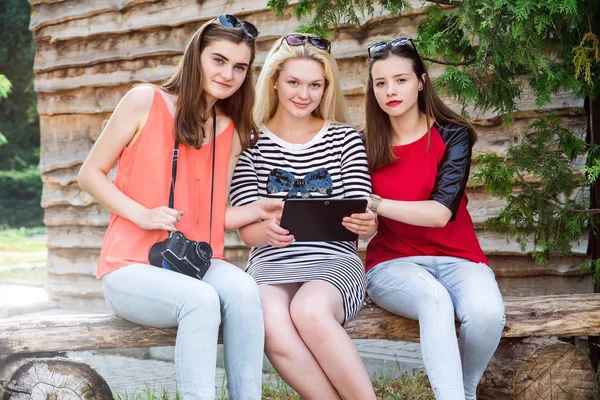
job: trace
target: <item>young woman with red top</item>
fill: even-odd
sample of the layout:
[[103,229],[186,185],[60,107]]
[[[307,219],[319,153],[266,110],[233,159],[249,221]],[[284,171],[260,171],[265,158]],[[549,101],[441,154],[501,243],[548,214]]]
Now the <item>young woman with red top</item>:
[[[381,42],[369,47],[369,73],[366,103],[366,143],[373,190],[368,207],[379,215],[377,233],[368,245],[366,257],[367,293],[376,304],[396,314],[419,320],[422,354],[428,377],[438,400],[476,399],[476,387],[499,342],[505,321],[503,301],[492,271],[475,235],[471,218],[467,210],[467,197],[464,191],[469,176],[471,150],[477,137],[471,124],[448,108],[435,93],[425,66],[410,38],[400,38],[387,42]],[[455,318],[461,323],[458,342],[455,329]]]
[[[258,32],[252,24],[224,14],[204,24],[192,37],[177,68],[162,86],[138,86],[129,91],[122,99],[82,167],[78,179],[80,186],[111,211],[110,220],[101,251],[98,269],[107,303],[119,316],[136,323],[157,327],[178,326],[175,350],[176,375],[181,399],[215,399],[215,371],[219,325],[222,320],[228,392],[230,399],[260,399],[264,335],[263,315],[259,292],[253,279],[224,258],[224,230],[237,228],[258,220],[271,218],[280,214],[282,206],[279,200],[264,200],[242,207],[226,209],[229,184],[238,155],[252,144],[251,133],[257,131],[252,119],[254,92],[251,66],[255,55],[255,42]],[[213,251],[211,265],[201,280],[150,265],[149,252],[153,244],[165,240],[168,231],[180,231],[188,239],[210,243]],[[106,176],[117,160],[118,164],[114,183]],[[172,165],[178,151],[177,168]]]

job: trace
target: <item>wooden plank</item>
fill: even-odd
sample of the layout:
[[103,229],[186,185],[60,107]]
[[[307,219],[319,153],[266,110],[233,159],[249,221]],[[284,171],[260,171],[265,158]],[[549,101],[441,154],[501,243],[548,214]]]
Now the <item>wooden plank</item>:
[[142,82],[154,82],[161,83],[174,71],[181,57],[179,55],[156,57],[147,57],[130,60],[119,60],[100,63],[85,67],[69,67],[36,74],[35,87],[36,92],[53,92],[76,89],[85,86],[101,87],[125,84],[131,85]]
[[[576,257],[570,257],[552,258],[545,264],[538,264],[528,255],[521,256],[507,255],[489,255],[488,260],[492,269],[495,273],[496,279],[505,278],[511,278],[534,277],[544,275],[550,276],[582,278],[585,276],[580,272],[579,265],[588,258],[584,255]],[[549,295],[555,293],[545,293]]]
[[64,249],[56,248],[48,250],[48,257],[46,263],[46,268],[49,274],[57,275],[70,274],[78,274],[96,276],[97,264],[100,252],[99,249]]
[[73,207],[69,205],[58,205],[45,208],[44,224],[46,227],[53,226],[63,226],[67,225],[72,226],[93,226],[105,228],[108,224],[109,218],[109,212],[97,203],[83,207]]
[[45,26],[55,24],[59,24],[76,19],[80,19],[92,17],[95,15],[108,12],[125,10],[138,4],[153,2],[159,2],[159,0],[58,0],[60,1],[52,0],[47,1],[33,0],[29,2],[32,6],[32,13],[30,21],[30,30],[36,31]]
[[[208,0],[201,2],[194,0],[163,0],[150,2],[122,10],[114,8],[107,8],[100,10],[94,15],[85,16],[69,15],[71,19],[62,21],[58,24],[36,27],[35,34],[35,39],[48,37],[55,41],[111,35],[123,35],[136,30],[144,30],[169,26],[173,27],[188,23],[193,23],[200,25],[222,13],[234,14],[240,18],[252,20],[252,14],[266,10],[266,4],[255,1],[239,1],[224,3],[218,0]],[[63,11],[56,9],[54,13]]]
[[119,102],[122,98],[132,86],[131,83],[112,87],[83,87],[78,89],[67,91],[63,91],[56,93],[38,93],[38,114],[43,115],[66,114],[87,114],[108,113],[113,112]]
[[37,5],[44,4],[53,4],[68,1],[66,0],[29,0],[29,2],[32,7]]
[[103,127],[110,117],[112,113],[98,113],[94,114],[63,114],[52,116],[40,116],[41,143],[40,168],[43,173],[56,169],[65,169],[82,163],[93,146]]
[[[505,234],[501,233],[481,231],[476,231],[476,234],[482,248],[486,255],[495,255],[499,254],[506,255],[520,255],[531,252],[534,247],[530,244],[526,247],[525,252],[522,252],[520,248],[520,244],[513,241],[507,243],[507,238]],[[583,236],[578,242],[572,242],[572,250],[575,255],[585,255],[587,248],[587,237]]]
[[82,226],[49,226],[47,229],[47,240],[46,242],[48,249],[59,248],[88,249],[98,249],[101,247],[105,232],[106,227]]
[[61,186],[65,186],[69,185],[73,183],[77,183],[77,175],[80,169],[80,165],[75,165],[65,168],[54,168],[47,171],[42,171],[41,179],[44,184],[49,183],[57,184]]
[[[136,30],[146,30],[150,28],[168,26],[176,26],[193,22],[199,25],[223,13],[233,14],[256,24],[264,37],[265,33],[262,23],[255,20],[257,14],[268,11],[264,3],[258,3],[254,1],[239,1],[224,3],[217,0],[208,0],[200,3],[194,0],[164,0],[158,3],[148,3],[122,10],[112,9],[104,9],[93,15],[83,16],[70,15],[59,24],[54,23],[50,20],[43,21],[43,25],[34,27],[36,39],[48,37],[53,41],[68,40],[85,37],[119,34],[123,35]],[[304,18],[298,21],[295,17],[293,10],[295,1],[283,13],[283,17],[281,22],[288,21],[296,26],[308,22],[310,18]],[[424,10],[422,1],[410,0],[413,9],[404,11],[402,15],[422,14]],[[394,18],[379,6],[375,5],[376,20]],[[55,10],[54,14],[60,13],[62,10]],[[363,24],[370,23],[363,18]],[[183,8],[186,12],[182,13]]]
[[593,278],[591,274],[577,276],[552,276],[548,275],[512,277],[499,277],[496,279],[501,292],[505,296],[514,296],[518,297],[529,296],[564,295],[568,295],[574,293],[593,293]]
[[[187,42],[199,25],[194,22],[172,27],[166,26],[150,30],[133,31],[123,35],[108,35],[54,42],[47,40],[38,40],[34,68],[35,72],[48,71],[68,67],[92,65],[113,60],[130,60],[143,57],[181,54]],[[340,26],[332,48],[332,54],[337,58],[346,58],[366,55],[366,45],[396,35],[406,35],[415,36],[419,21],[423,19],[423,14],[406,15],[401,21],[396,18],[381,19],[378,23],[368,24],[365,29]],[[258,52],[255,63],[259,66],[263,64],[267,52],[272,43],[284,33],[293,31],[300,23],[294,18],[281,21],[270,11],[252,13],[252,22],[256,24],[261,32],[257,45]]]
[[[43,184],[55,184],[60,186],[65,187],[74,183],[77,183],[77,175],[79,171],[80,167],[82,161],[71,167],[52,169],[43,173],[41,177]],[[112,167],[114,168],[108,173],[108,178],[113,181],[116,173],[116,167]],[[82,199],[87,199],[83,193],[82,195]]]
[[48,273],[47,280],[47,289],[48,295],[52,298],[55,296],[86,297],[94,297],[103,298],[102,281],[96,278],[95,275],[83,274],[58,274]]
[[44,208],[48,208],[56,206],[63,206],[67,205],[76,206],[88,206],[93,204],[97,204],[95,199],[94,199],[87,193],[81,190],[77,184],[74,181],[66,186],[62,186],[56,183],[45,183],[43,187],[41,202],[41,206]]
[[[21,317],[6,319],[0,322],[0,354],[43,351],[71,351],[92,349],[165,346],[174,344],[176,329],[157,329],[133,324],[113,315],[67,315],[63,316]],[[582,336],[600,334],[600,294],[583,295],[505,298],[507,323],[502,337]],[[419,337],[418,322],[394,315],[375,306],[367,306],[360,311],[356,318],[344,327],[352,339],[364,338],[397,340]]]

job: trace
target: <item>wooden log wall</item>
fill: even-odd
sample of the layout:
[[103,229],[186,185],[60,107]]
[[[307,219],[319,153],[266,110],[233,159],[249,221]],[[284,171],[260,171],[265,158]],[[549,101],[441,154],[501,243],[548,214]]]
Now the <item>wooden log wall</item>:
[[[133,84],[141,82],[159,83],[172,71],[179,59],[187,40],[199,25],[221,13],[231,13],[254,23],[260,30],[256,67],[261,66],[268,48],[282,33],[293,31],[300,23],[289,10],[282,21],[266,8],[266,1],[250,0],[233,2],[182,0],[30,0],[32,7],[31,29],[36,42],[35,81],[41,125],[41,169],[44,186],[42,199],[48,235],[48,291],[61,307],[85,310],[100,310],[104,308],[100,283],[95,278],[96,261],[108,221],[108,212],[78,188],[75,176],[117,103]],[[492,198],[478,187],[469,187],[469,206],[482,246],[489,258],[505,295],[536,295],[592,292],[591,277],[579,275],[576,265],[583,259],[587,244],[585,239],[573,244],[577,258],[555,260],[544,266],[536,265],[517,243],[507,243],[505,235],[483,232],[481,225],[486,218],[497,214],[503,202]],[[413,9],[405,12],[401,20],[383,13],[368,21],[359,29],[341,26],[334,40],[332,54],[338,59],[353,124],[364,126],[364,92],[366,85],[366,46],[382,39],[406,35],[415,37],[418,23],[424,16],[421,1],[413,0]],[[565,125],[583,134],[585,127],[583,101],[570,93],[561,93],[542,109],[536,109],[533,94],[527,90],[517,104],[520,110],[514,125],[508,128],[500,125],[500,117],[491,112],[471,114],[479,130],[480,139],[474,149],[475,154],[491,152],[503,155],[508,145],[519,142],[532,118],[554,111],[561,115]],[[247,251],[234,231],[226,237],[226,256],[239,266],[245,263]],[[433,66],[430,72],[434,78],[442,72],[441,66]],[[460,106],[448,99],[448,104],[458,111]]]

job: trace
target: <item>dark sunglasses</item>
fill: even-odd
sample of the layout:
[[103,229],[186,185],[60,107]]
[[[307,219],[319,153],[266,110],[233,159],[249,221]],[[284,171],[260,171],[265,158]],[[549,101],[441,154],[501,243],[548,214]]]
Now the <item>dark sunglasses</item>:
[[259,36],[259,32],[256,27],[256,26],[249,22],[245,21],[239,19],[233,15],[229,14],[221,14],[215,19],[222,26],[226,28],[236,28],[241,27],[246,36],[250,37],[251,39],[255,39]]
[[401,37],[403,38],[398,38],[388,41],[382,41],[374,44],[368,47],[368,53],[370,58],[376,53],[383,50],[390,50],[397,47],[404,46],[410,44],[417,54],[418,56],[418,52],[412,38],[408,37]]
[[331,47],[331,42],[324,38],[317,36],[308,36],[300,34],[290,34],[283,36],[289,46],[298,46],[302,45],[307,41],[315,47],[322,50],[329,52]]

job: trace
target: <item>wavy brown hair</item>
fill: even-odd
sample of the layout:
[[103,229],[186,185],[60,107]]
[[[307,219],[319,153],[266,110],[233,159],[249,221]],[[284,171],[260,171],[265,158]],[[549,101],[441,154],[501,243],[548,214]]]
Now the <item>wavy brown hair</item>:
[[209,116],[200,113],[207,108],[203,89],[203,81],[201,61],[201,53],[205,48],[216,41],[227,40],[236,44],[245,43],[251,50],[251,58],[246,77],[240,88],[232,95],[226,99],[218,100],[216,104],[226,115],[232,119],[240,137],[243,150],[254,145],[252,133],[258,131],[253,121],[252,112],[255,96],[254,83],[252,67],[256,51],[254,39],[247,36],[241,28],[224,28],[216,20],[211,20],[200,27],[194,34],[185,49],[183,56],[174,72],[165,81],[162,86],[167,93],[177,95],[175,118],[175,137],[178,142],[196,148],[200,148],[206,135],[206,120]]
[[[471,137],[471,146],[476,142],[477,136],[473,125],[468,121],[450,109],[438,96],[429,78],[428,70],[422,59],[414,48],[408,45],[396,46],[375,52],[368,61],[368,78],[366,94],[365,109],[366,126],[365,131],[369,170],[373,172],[396,161],[392,145],[393,133],[389,116],[380,108],[374,93],[372,70],[373,66],[377,61],[384,60],[392,56],[404,58],[411,62],[414,72],[423,85],[423,89],[418,94],[418,107],[420,112],[426,114],[427,126],[431,126],[431,119],[438,126],[443,126],[447,124],[454,124],[467,128]],[[431,131],[429,129],[427,135],[429,148]]]

